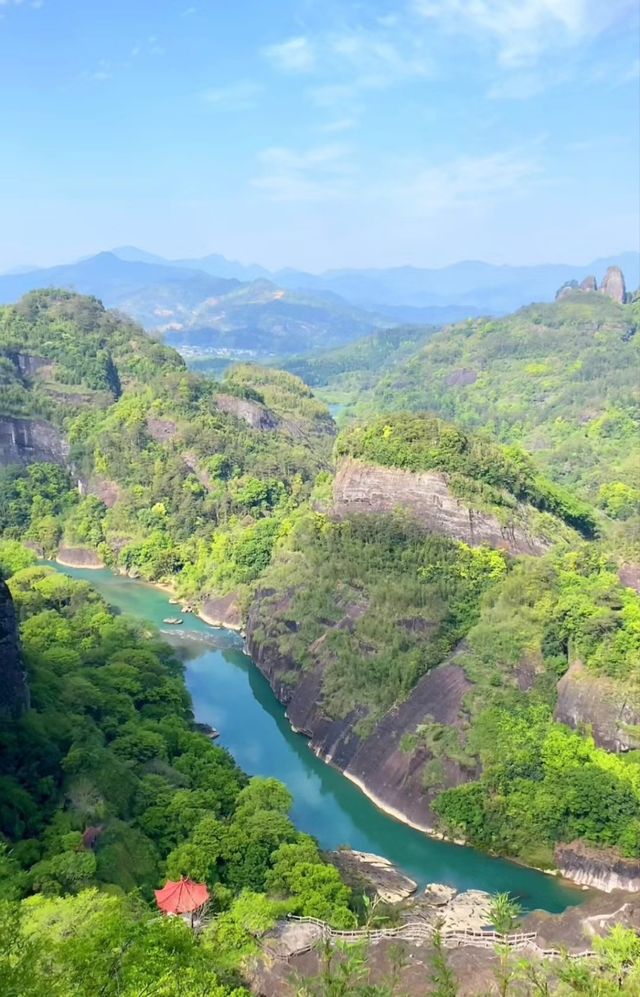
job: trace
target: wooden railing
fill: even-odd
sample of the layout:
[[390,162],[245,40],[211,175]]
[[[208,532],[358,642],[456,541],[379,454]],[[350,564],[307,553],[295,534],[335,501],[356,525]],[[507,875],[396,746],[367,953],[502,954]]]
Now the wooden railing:
[[[597,954],[592,948],[578,953],[571,953],[557,949],[541,949],[536,944],[537,932],[519,932],[504,934],[491,930],[463,929],[439,929],[439,934],[445,947],[458,947],[464,945],[489,949],[499,946],[506,946],[515,951],[529,948],[534,950],[540,957],[555,958],[566,956],[572,959],[588,958]],[[288,920],[316,925],[320,929],[323,941],[332,940],[352,943],[378,941],[384,939],[395,939],[407,941],[430,941],[438,930],[435,926],[421,921],[408,922],[400,926],[383,928],[336,929],[318,918],[289,915]],[[313,942],[302,947],[293,954],[302,954],[313,948]]]

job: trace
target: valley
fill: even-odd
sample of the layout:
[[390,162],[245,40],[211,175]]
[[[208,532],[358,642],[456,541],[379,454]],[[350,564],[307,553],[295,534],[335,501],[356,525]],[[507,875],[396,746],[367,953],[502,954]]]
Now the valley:
[[[16,602],[34,703],[19,725],[75,696],[87,730],[99,725],[101,750],[124,755],[136,779],[160,778],[168,761],[183,771],[170,720],[172,694],[187,725],[191,701],[196,721],[217,728],[226,765],[268,783],[263,806],[293,817],[260,816],[255,866],[239,868],[237,854],[215,844],[216,867],[201,864],[200,841],[233,840],[241,831],[206,827],[206,803],[166,841],[160,812],[112,799],[63,724],[55,735],[59,757],[80,757],[81,791],[101,797],[84,811],[60,776],[40,818],[9,771],[2,802],[6,840],[16,843],[23,895],[46,874],[54,892],[71,890],[63,836],[47,829],[50,820],[75,834],[102,820],[110,831],[93,864],[83,856],[82,887],[121,882],[117,856],[133,834],[144,858],[138,871],[127,866],[127,887],[147,891],[165,867],[219,884],[218,916],[229,918],[247,887],[268,898],[270,925],[284,912],[323,917],[338,927],[361,919],[361,893],[341,893],[339,872],[314,872],[321,890],[300,900],[289,879],[274,888],[278,848],[297,848],[324,870],[324,852],[307,853],[306,831],[326,850],[345,845],[386,856],[417,881],[516,894],[525,909],[562,910],[585,900],[579,888],[546,873],[555,870],[597,891],[636,890],[639,864],[640,600],[636,591],[638,498],[633,455],[637,432],[638,300],[618,302],[598,291],[570,288],[553,304],[531,306],[507,318],[445,327],[398,327],[276,367],[236,361],[209,377],[190,369],[177,352],[93,298],[62,290],[34,291],[0,311],[1,396],[0,426],[0,567]],[[151,644],[184,691],[165,689],[162,711],[147,702],[135,734],[129,709],[103,690],[125,660],[109,657],[109,627],[131,627],[130,641]],[[177,619],[164,650],[153,629]],[[243,631],[247,643],[196,618],[193,608],[210,623]],[[36,852],[21,844],[25,828],[43,839]],[[339,400],[338,426],[317,391]],[[139,679],[122,671],[128,695],[138,696]],[[221,819],[235,829],[235,804],[225,802]],[[23,787],[33,801],[41,791],[25,770]],[[75,583],[35,562],[51,561]],[[94,657],[105,679],[91,675]]]

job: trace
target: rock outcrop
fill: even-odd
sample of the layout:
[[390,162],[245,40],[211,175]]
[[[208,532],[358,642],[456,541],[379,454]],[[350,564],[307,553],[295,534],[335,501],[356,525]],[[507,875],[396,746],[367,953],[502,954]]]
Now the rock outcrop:
[[253,428],[264,430],[272,430],[278,427],[278,419],[268,408],[259,402],[223,393],[216,395],[215,401],[219,410],[225,413],[233,415],[247,423]]
[[60,545],[56,557],[57,563],[69,567],[95,569],[103,568],[104,564],[95,551],[87,547],[79,546]]
[[558,683],[558,692],[555,719],[573,728],[587,729],[592,735],[597,745],[613,752],[624,752],[640,747],[640,690],[631,688],[618,681],[587,671],[580,662],[576,660]]
[[148,417],[146,425],[148,434],[154,441],[163,443],[169,441],[175,437],[178,431],[177,423],[174,420]]
[[330,854],[329,859],[341,872],[346,882],[356,887],[362,884],[367,891],[386,903],[395,904],[400,903],[416,892],[417,883],[402,873],[387,859],[376,854],[348,849],[341,849]]
[[237,594],[233,592],[223,597],[210,597],[205,599],[198,612],[201,618],[207,623],[215,627],[222,627],[234,630],[242,630],[243,618]]
[[640,859],[630,859],[622,857],[612,849],[599,849],[589,845],[582,841],[576,841],[569,844],[560,844],[556,846],[554,854],[557,867],[565,877],[581,885],[588,886],[609,893],[618,890],[634,893],[640,891]]
[[451,492],[446,474],[437,471],[417,472],[366,464],[352,458],[346,458],[340,465],[334,482],[333,511],[337,519],[356,513],[385,514],[401,509],[409,513],[427,531],[441,534],[467,543],[472,546],[488,545],[515,554],[542,555],[550,548],[550,543],[527,533],[520,525],[503,525],[495,516],[474,510]]
[[594,893],[583,903],[569,907],[562,914],[553,914],[539,910],[526,916],[521,926],[523,931],[533,931],[537,933],[536,944],[539,949],[565,949],[570,952],[581,952],[590,947],[593,937],[607,935],[615,925],[620,925],[640,933],[640,899],[637,894],[615,891],[609,894],[601,892]]
[[607,270],[601,286],[601,292],[615,301],[621,304],[625,303],[626,295],[625,280],[622,272],[620,268],[616,266],[610,266]]
[[17,353],[12,356],[22,377],[31,379],[35,378],[38,374],[51,370],[52,364],[50,360],[36,355],[25,353]]
[[449,661],[423,676],[403,703],[388,710],[368,736],[360,737],[354,728],[367,714],[364,708],[353,711],[342,718],[329,718],[323,710],[322,693],[324,670],[321,651],[322,637],[316,642],[316,666],[301,670],[297,662],[280,652],[264,631],[264,620],[259,622],[260,602],[273,593],[259,592],[253,602],[247,624],[247,649],[270,684],[276,696],[286,707],[288,719],[295,730],[307,736],[316,754],[339,769],[365,792],[380,808],[423,831],[431,831],[437,821],[430,805],[442,788],[456,786],[477,777],[478,772],[450,759],[441,760],[439,783],[425,789],[424,767],[435,758],[424,742],[419,740],[415,747],[406,747],[405,735],[414,733],[419,725],[427,721],[449,726],[459,724],[464,713],[463,700],[472,685],[454,654]]
[[[600,287],[600,292],[620,304],[624,304],[626,300],[626,290],[624,276],[619,266],[611,266],[607,270]],[[592,293],[598,291],[596,276],[590,275],[583,279],[580,283],[576,280],[567,281],[556,293],[556,302],[572,296],[575,292],[584,293]]]
[[0,578],[0,715],[17,717],[27,708],[29,700],[28,691],[19,642],[17,624],[14,606],[11,594],[5,582]]
[[579,286],[580,290],[586,292],[595,292],[598,290],[596,276],[590,275],[583,279]]
[[36,462],[45,462],[65,465],[69,454],[69,447],[61,432],[49,422],[37,419],[26,419],[8,416],[0,416],[0,466],[15,464],[27,465]]

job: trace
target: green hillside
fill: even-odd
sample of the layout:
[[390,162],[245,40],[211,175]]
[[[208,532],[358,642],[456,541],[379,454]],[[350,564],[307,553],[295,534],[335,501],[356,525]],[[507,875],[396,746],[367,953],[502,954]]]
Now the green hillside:
[[0,386],[2,390],[2,412],[6,414],[42,416],[62,425],[80,408],[88,406],[105,407],[138,382],[143,383],[167,370],[184,370],[184,364],[179,356],[144,333],[141,328],[125,318],[105,310],[97,299],[59,290],[44,290],[31,292],[15,305],[0,307]]
[[[268,561],[274,543],[292,511],[309,494],[315,475],[330,463],[333,424],[325,407],[312,398],[310,390],[291,374],[248,367],[235,369],[223,384],[189,373],[180,357],[92,299],[58,292],[36,292],[14,307],[3,309],[0,357],[9,382],[1,397],[3,414],[43,417],[64,428],[71,447],[66,469],[50,467],[8,468],[0,474],[0,506],[7,535],[33,540],[48,554],[62,541],[96,548],[105,561],[155,581],[179,577],[182,593],[193,595],[250,581]],[[26,353],[45,362],[31,373],[21,374],[18,358]],[[79,496],[71,478],[81,479],[84,497]]]
[[575,293],[551,305],[533,305],[507,318],[488,321],[476,320],[444,329],[412,357],[383,375],[370,393],[354,405],[360,415],[387,410],[428,410],[472,428],[480,428],[504,442],[515,442],[534,454],[536,464],[558,483],[570,485],[596,502],[611,517],[625,517],[640,508],[635,451],[640,441],[638,432],[640,349],[640,302],[621,306],[600,293]]
[[383,372],[399,365],[411,356],[436,333],[437,327],[411,326],[382,330],[339,348],[317,352],[310,356],[293,357],[282,362],[285,369],[298,376],[315,389],[319,396],[328,402],[340,405],[351,402],[360,391],[372,388]]

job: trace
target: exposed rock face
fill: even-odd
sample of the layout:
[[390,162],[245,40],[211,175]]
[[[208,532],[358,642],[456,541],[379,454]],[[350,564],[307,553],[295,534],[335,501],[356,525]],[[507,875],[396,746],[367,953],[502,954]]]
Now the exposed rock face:
[[153,440],[160,442],[170,441],[177,433],[177,425],[175,421],[168,419],[162,419],[149,417],[147,420],[147,431]]
[[478,377],[477,371],[470,369],[461,369],[454,372],[447,377],[446,382],[447,386],[461,386],[472,385],[477,381]]
[[[599,291],[621,304],[625,304],[626,292],[624,276],[619,267],[613,265],[607,269]],[[568,281],[556,292],[556,301],[569,297],[575,292],[596,292],[598,289],[596,277],[590,274],[579,283],[575,280]]]
[[18,632],[14,606],[9,589],[4,581],[0,578],[0,715],[18,716],[28,707],[28,690],[18,638]]
[[573,728],[586,727],[590,730],[597,745],[613,752],[623,752],[640,747],[640,734],[632,728],[640,726],[640,690],[630,688],[609,678],[588,672],[580,662],[574,662],[558,684],[558,696],[555,714],[555,719]]
[[231,414],[247,423],[253,428],[265,430],[271,430],[278,427],[278,419],[272,412],[259,402],[222,393],[217,395],[215,400],[217,407],[223,412]]
[[618,266],[610,266],[607,270],[601,286],[601,292],[621,304],[625,303],[626,291],[624,277],[622,272]]
[[585,278],[579,285],[581,291],[588,292],[593,292],[597,291],[597,281],[594,275],[590,275]]
[[370,887],[371,891],[385,903],[394,904],[399,903],[411,896],[417,890],[417,883],[402,873],[386,858],[370,853],[347,849],[343,849],[330,853],[330,860],[342,872],[346,882],[356,884],[360,881],[364,881],[365,885]]
[[561,914],[552,914],[542,911],[536,911],[528,915],[522,925],[522,930],[537,932],[536,944],[540,949],[555,948],[564,948],[571,952],[581,952],[590,947],[593,937],[607,935],[615,925],[619,924],[640,933],[640,899],[636,894],[616,891],[608,895],[604,893],[595,893],[583,903],[568,908]]
[[347,457],[340,465],[334,483],[334,514],[339,518],[355,513],[389,513],[400,508],[410,513],[427,531],[441,534],[474,546],[487,545],[516,554],[542,555],[550,548],[548,543],[527,533],[519,525],[502,525],[495,516],[473,510],[450,492],[446,475],[436,471],[416,473],[400,469],[369,465]]
[[424,891],[424,898],[430,904],[437,907],[446,905],[455,897],[458,891],[454,888],[445,884],[436,883],[432,883],[427,885]]
[[63,436],[57,428],[44,420],[15,418],[8,416],[0,416],[0,465],[17,464],[27,465],[36,462],[45,462],[65,465],[69,454],[69,447]]
[[580,289],[577,280],[574,279],[565,283],[556,293],[555,300],[558,301],[570,296],[574,292]]
[[94,476],[85,484],[80,482],[81,494],[87,494],[92,495],[100,499],[107,508],[112,508],[121,496],[121,490],[119,485],[115,482],[105,478]]
[[60,564],[65,566],[82,568],[97,569],[103,568],[104,564],[99,557],[96,552],[87,547],[61,545],[58,550],[56,557],[56,561]]
[[622,584],[640,593],[640,564],[628,564],[623,566],[619,569],[618,576]]
[[[455,657],[422,677],[405,701],[385,714],[369,736],[360,738],[353,728],[367,714],[364,709],[354,711],[341,719],[332,719],[323,712],[322,689],[324,668],[320,652],[316,667],[301,670],[295,661],[281,654],[263,631],[257,640],[259,601],[272,593],[259,592],[251,608],[247,625],[247,644],[249,652],[269,682],[277,698],[286,706],[288,718],[293,728],[309,737],[311,746],[318,755],[335,766],[364,790],[377,805],[401,819],[425,831],[432,830],[436,820],[430,805],[442,788],[459,785],[476,777],[479,773],[450,760],[443,763],[442,782],[430,789],[424,789],[423,776],[425,765],[434,758],[422,741],[412,750],[403,750],[401,744],[405,735],[411,733],[426,720],[447,725],[457,724],[463,711],[463,698],[472,686],[461,666],[455,663]],[[337,625],[349,625],[344,620]]]
[[235,630],[241,630],[243,622],[241,610],[238,601],[237,593],[231,593],[226,596],[216,598],[212,597],[206,599],[199,610],[199,614],[204,621],[215,627],[223,627]]
[[44,368],[51,367],[51,361],[42,357],[26,353],[17,353],[15,356],[15,362],[22,376],[28,378],[34,378]]
[[579,884],[593,887],[608,893],[618,890],[630,892],[640,892],[640,859],[626,859],[611,849],[598,849],[579,840],[568,844],[558,844],[555,849],[555,858],[557,866],[564,876]]

